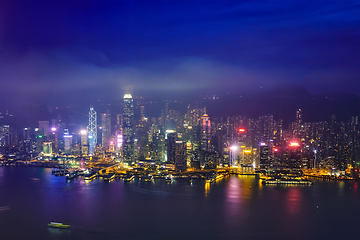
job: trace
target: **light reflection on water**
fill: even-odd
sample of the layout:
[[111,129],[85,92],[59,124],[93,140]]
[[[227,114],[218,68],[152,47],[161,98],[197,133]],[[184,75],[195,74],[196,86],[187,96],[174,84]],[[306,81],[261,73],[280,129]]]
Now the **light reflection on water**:
[[[34,239],[60,239],[69,237],[64,231],[48,230],[46,227],[49,222],[56,221],[72,225],[76,229],[88,229],[84,231],[71,231],[70,238],[75,239],[73,235],[79,234],[78,239],[96,239],[100,236],[125,236],[124,239],[173,239],[176,233],[179,239],[228,239],[310,239],[329,239],[333,238],[344,239],[344,232],[350,236],[355,236],[356,223],[349,221],[345,222],[341,219],[355,219],[359,201],[358,182],[344,182],[314,181],[314,185],[309,187],[263,186],[255,176],[229,176],[213,183],[206,183],[200,179],[192,182],[178,181],[168,184],[163,180],[156,179],[151,184],[139,179],[127,184],[118,179],[108,183],[99,178],[88,182],[81,177],[69,182],[63,177],[56,177],[51,174],[51,169],[29,168],[0,168],[0,206],[9,206],[9,210],[0,211],[0,219],[8,219],[0,223],[0,232],[15,239],[29,238]],[[326,232],[330,225],[332,230],[331,234]],[[40,181],[32,181],[31,178],[38,178]],[[316,209],[317,203],[321,208]],[[18,229],[24,230],[23,234]]]
[[289,188],[286,199],[286,207],[288,212],[293,215],[297,215],[301,209],[301,196],[300,189],[297,187],[292,187],[294,188]]

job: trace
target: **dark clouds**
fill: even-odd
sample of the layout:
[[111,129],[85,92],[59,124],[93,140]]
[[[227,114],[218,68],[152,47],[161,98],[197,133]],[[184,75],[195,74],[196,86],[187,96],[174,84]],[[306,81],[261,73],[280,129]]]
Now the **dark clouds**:
[[359,1],[238,1],[85,1],[0,1],[0,81],[6,85],[0,90],[2,95],[18,96],[19,99],[28,101],[39,99],[53,100],[54,96],[58,99],[65,96],[69,99],[91,99],[91,94],[99,98],[104,95],[108,97],[127,91],[184,91],[205,90],[212,91],[239,90],[261,86],[272,87],[295,84],[315,93],[342,91],[359,94],[360,39],[359,35],[360,19]]

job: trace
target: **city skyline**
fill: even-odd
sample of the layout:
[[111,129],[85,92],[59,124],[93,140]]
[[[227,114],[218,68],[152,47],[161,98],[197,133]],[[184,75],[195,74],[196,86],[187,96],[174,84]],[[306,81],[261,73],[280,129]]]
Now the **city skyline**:
[[[10,156],[21,156],[26,159],[34,157],[39,160],[43,159],[53,161],[60,157],[77,157],[86,158],[88,162],[93,156],[97,159],[109,157],[129,166],[144,160],[156,161],[172,165],[177,170],[208,168],[213,169],[226,166],[231,167],[237,167],[241,166],[247,169],[280,169],[284,168],[297,169],[314,169],[318,166],[336,169],[343,171],[349,166],[357,166],[359,146],[358,116],[355,115],[345,121],[339,120],[333,113],[328,121],[314,122],[303,122],[303,109],[298,109],[294,112],[291,124],[284,125],[283,119],[275,119],[271,113],[253,118],[243,115],[220,116],[214,117],[208,114],[206,107],[200,108],[195,105],[189,104],[184,112],[169,108],[169,102],[163,102],[163,107],[159,116],[149,118],[146,112],[145,104],[146,100],[141,97],[134,102],[132,94],[124,94],[122,108],[116,110],[116,121],[112,123],[111,112],[107,106],[98,117],[101,124],[97,125],[96,107],[90,106],[87,130],[83,128],[84,122],[79,125],[74,122],[62,118],[60,113],[56,119],[38,121],[38,128],[28,127],[17,129],[8,125],[0,125],[0,143],[1,157],[6,159]],[[134,112],[135,105],[140,113],[135,119]],[[211,101],[216,101],[218,97],[212,97]],[[92,138],[97,135],[97,139]]]
[[0,0],[0,220],[0,235],[5,239],[238,239],[353,239],[358,237],[360,160],[360,0],[335,1],[215,0]]
[[242,91],[262,88],[271,89],[282,87],[301,87],[313,93],[320,94],[329,92],[359,94],[359,15],[359,7],[356,1],[293,1],[282,3],[273,1],[257,2],[252,1],[230,2],[217,1],[204,3],[203,1],[150,1],[146,2],[132,1],[1,1],[0,6],[0,77],[6,85],[1,91],[1,100],[22,103],[48,102],[55,104],[74,101],[91,101],[103,97],[120,99],[118,92],[131,92],[135,94],[195,94],[199,92],[230,91]]

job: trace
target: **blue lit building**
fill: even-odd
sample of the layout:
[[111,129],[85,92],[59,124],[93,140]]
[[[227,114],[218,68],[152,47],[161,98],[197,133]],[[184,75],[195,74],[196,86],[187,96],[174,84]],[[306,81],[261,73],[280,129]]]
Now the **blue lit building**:
[[130,162],[134,160],[134,106],[133,99],[131,95],[132,94],[125,94],[124,96],[123,113],[123,160],[126,162]]

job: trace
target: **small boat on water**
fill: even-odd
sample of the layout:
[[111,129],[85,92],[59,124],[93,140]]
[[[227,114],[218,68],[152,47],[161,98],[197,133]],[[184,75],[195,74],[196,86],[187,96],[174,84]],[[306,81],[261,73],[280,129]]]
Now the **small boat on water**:
[[64,229],[68,229],[72,227],[70,225],[66,225],[61,223],[54,222],[50,222],[52,223],[48,224],[48,227],[57,228]]
[[171,183],[173,180],[173,176],[171,175],[167,175],[165,178],[166,182]]
[[103,176],[104,181],[110,181],[115,178],[115,174],[114,173],[110,173],[108,174]]
[[90,174],[86,174],[84,177],[84,180],[91,180],[95,178],[97,174],[95,173],[88,173]]
[[66,174],[66,179],[69,180],[73,179],[77,177],[78,177],[78,172],[74,172]]
[[126,175],[124,178],[124,182],[130,182],[134,179],[134,175]]
[[149,175],[145,177],[145,182],[151,182],[153,180],[153,176],[151,175]]

